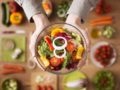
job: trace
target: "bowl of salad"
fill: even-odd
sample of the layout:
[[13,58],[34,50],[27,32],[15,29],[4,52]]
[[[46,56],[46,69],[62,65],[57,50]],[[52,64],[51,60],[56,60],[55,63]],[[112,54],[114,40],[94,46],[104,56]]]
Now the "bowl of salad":
[[71,72],[81,67],[83,63],[86,60],[88,47],[87,40],[81,30],[80,30],[74,26],[66,23],[57,23],[48,26],[42,30],[37,39],[35,47],[35,57],[39,66],[41,66],[43,70],[57,74],[62,74],[66,73]]

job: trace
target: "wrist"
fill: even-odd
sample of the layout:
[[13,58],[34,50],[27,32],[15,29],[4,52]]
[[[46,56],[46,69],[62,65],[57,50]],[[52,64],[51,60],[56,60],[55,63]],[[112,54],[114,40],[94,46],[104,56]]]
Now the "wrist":
[[49,24],[49,20],[48,20],[47,16],[41,13],[41,14],[34,15],[33,18],[34,22],[36,26],[36,28],[44,26],[44,27],[48,25]]
[[71,23],[78,24],[76,23],[81,21],[81,20],[79,16],[74,14],[69,14],[66,20],[66,23]]

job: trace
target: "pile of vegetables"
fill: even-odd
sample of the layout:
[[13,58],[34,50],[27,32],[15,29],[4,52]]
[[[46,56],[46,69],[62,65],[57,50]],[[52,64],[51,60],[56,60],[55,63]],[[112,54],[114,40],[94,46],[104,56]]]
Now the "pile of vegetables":
[[99,2],[96,7],[95,10],[95,11],[97,15],[106,14],[111,12],[112,8],[110,4],[107,4],[105,0],[99,0]]
[[60,3],[58,6],[57,4],[57,9],[56,13],[59,18],[65,19],[67,16],[67,12],[70,6],[70,1],[69,3],[67,2],[64,2]]
[[2,84],[2,90],[18,90],[18,82],[14,79],[13,79],[9,78],[11,79],[6,79]]
[[114,54],[113,48],[109,45],[103,45],[98,48],[97,49],[95,52],[95,56],[94,56],[97,62],[99,62],[103,67],[104,65],[104,67],[109,65],[111,62],[111,60],[114,56],[113,52]]
[[20,7],[18,6],[20,5],[16,5],[18,4],[13,1],[8,1],[10,2],[3,2],[1,3],[2,13],[2,21],[3,25],[8,26],[12,25],[10,24],[17,25],[18,25],[22,23],[23,19],[24,15],[23,17],[23,12],[22,12]]
[[102,16],[104,17],[100,17],[96,19],[91,20],[90,23],[91,25],[95,27],[96,26],[107,25],[111,25],[113,22],[113,17],[111,16]]
[[102,35],[106,37],[107,38],[112,38],[114,35],[116,31],[115,30],[112,26],[105,26],[103,29]]
[[95,86],[95,90],[114,90],[115,86],[115,82],[113,74],[109,71],[101,71],[97,73],[93,80],[94,86]]
[[91,36],[94,38],[98,38],[98,37],[102,36],[109,39],[113,38],[116,33],[116,31],[114,27],[110,25],[106,25],[102,27],[97,27],[93,28],[91,32]]
[[37,90],[54,90],[53,86],[49,85],[38,85],[37,88]]
[[38,44],[38,53],[40,57],[40,59],[43,63],[45,67],[50,69],[53,70],[69,69],[73,69],[77,67],[78,62],[81,60],[85,49],[83,43],[82,39],[77,33],[71,32],[64,28],[59,28],[57,27],[52,29],[49,35],[45,35],[45,36],[41,38],[40,42]]

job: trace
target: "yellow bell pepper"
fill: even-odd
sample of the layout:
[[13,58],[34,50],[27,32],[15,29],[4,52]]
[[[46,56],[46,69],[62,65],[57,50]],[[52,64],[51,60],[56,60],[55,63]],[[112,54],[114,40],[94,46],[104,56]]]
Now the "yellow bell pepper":
[[11,24],[12,24],[16,25],[21,24],[21,23],[23,19],[23,14],[19,12],[15,12],[10,15],[10,20]]
[[52,38],[53,37],[57,34],[61,32],[64,32],[64,29],[60,28],[54,28],[51,33]]
[[76,59],[81,59],[82,58],[83,50],[84,52],[84,47],[81,45],[79,45],[77,51],[76,55]]
[[50,64],[49,60],[45,57],[47,56],[45,56],[40,53],[39,52],[40,56],[40,59],[43,63],[45,66],[46,67],[48,67]]

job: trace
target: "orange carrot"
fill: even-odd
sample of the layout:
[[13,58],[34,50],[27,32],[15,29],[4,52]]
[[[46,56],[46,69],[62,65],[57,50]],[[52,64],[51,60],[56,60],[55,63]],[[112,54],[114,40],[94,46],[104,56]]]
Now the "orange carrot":
[[92,26],[105,25],[107,25],[112,24],[112,20],[107,20],[109,21],[103,21],[99,22],[91,23]]
[[112,17],[110,16],[103,16],[105,17],[101,17],[96,19],[91,20],[90,23],[102,22],[103,21],[108,21],[112,20]]
[[2,71],[1,70],[0,74],[5,75],[17,73],[22,73],[23,71],[22,70],[12,69],[7,69]]
[[3,67],[5,69],[13,69],[21,71],[24,71],[24,67],[23,67],[19,65],[6,64],[4,64]]

